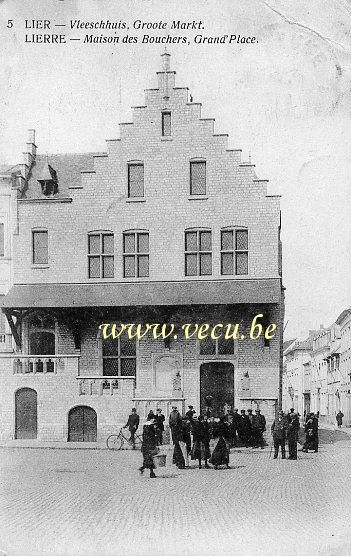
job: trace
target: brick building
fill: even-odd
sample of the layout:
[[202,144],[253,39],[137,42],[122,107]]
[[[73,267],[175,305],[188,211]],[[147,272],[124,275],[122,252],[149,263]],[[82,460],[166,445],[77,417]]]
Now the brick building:
[[[258,180],[253,164],[241,162],[241,149],[228,149],[228,135],[214,133],[214,119],[201,118],[201,104],[189,102],[188,88],[175,86],[175,72],[170,69],[170,54],[164,53],[157,88],[146,89],[145,105],[133,107],[133,122],[120,124],[120,139],[107,140],[106,153],[38,155],[33,136],[27,147],[22,183],[18,191],[18,226],[14,239],[14,285],[2,304],[17,344],[14,353],[1,357],[1,391],[2,437],[89,441],[102,440],[124,423],[131,407],[135,405],[143,418],[150,408],[162,407],[166,415],[174,403],[182,410],[187,403],[201,409],[210,394],[215,411],[228,402],[240,409],[259,406],[269,420],[273,418],[280,392],[281,326],[284,306],[281,276],[280,197],[267,195],[267,180]],[[183,323],[240,323],[241,331],[246,337],[253,317],[262,312],[264,323],[277,323],[279,333],[272,339],[228,341],[173,338],[155,340],[149,335],[135,342],[124,335],[115,340],[102,340],[100,323],[173,323],[179,333]]]
[[[12,240],[17,223],[17,196],[16,191],[18,175],[21,171],[20,165],[14,166],[7,165],[0,167],[0,299],[7,293],[11,287],[13,279]],[[0,353],[12,352],[13,348],[11,332],[4,313],[0,312]]]

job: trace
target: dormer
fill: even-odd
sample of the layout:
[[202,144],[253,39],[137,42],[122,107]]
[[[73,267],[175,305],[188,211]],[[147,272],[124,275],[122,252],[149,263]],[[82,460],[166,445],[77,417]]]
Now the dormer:
[[47,162],[44,166],[38,181],[40,183],[43,195],[47,196],[51,196],[56,194],[58,190],[58,183],[56,171],[50,166]]

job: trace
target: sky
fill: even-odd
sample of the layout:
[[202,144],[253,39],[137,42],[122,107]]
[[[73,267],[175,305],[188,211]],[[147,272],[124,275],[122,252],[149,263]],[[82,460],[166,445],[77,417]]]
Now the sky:
[[[285,338],[303,338],[313,329],[332,324],[341,312],[350,305],[351,121],[351,76],[350,5],[347,0],[281,0],[243,2],[239,0],[176,1],[54,0],[0,0],[0,44],[3,62],[0,69],[0,164],[20,162],[27,138],[27,129],[35,128],[39,152],[77,152],[106,151],[105,140],[119,136],[118,122],[131,121],[131,106],[143,104],[145,88],[157,86],[155,72],[161,69],[162,44],[142,44],[143,34],[186,36],[190,44],[168,46],[177,86],[188,86],[195,102],[202,102],[202,117],[215,117],[215,132],[229,134],[229,148],[243,148],[243,159],[254,162],[258,178],[269,178],[269,194],[281,194],[283,257],[283,279],[286,290]],[[125,21],[130,28],[115,34],[138,37],[138,44],[85,44],[81,41],[68,41],[67,45],[25,43],[25,36],[42,30],[25,29],[25,19],[50,19],[51,24],[66,24],[65,28],[56,27],[45,32],[65,32],[68,38],[83,37],[93,31],[70,30],[70,20],[95,21]],[[133,28],[133,22],[138,20],[145,22],[202,21],[205,29],[176,31],[141,31]],[[196,44],[193,37],[200,34],[206,37],[232,34],[257,38],[256,44]],[[100,30],[94,34],[111,34],[115,32]],[[14,20],[12,29],[6,26],[9,19]]]

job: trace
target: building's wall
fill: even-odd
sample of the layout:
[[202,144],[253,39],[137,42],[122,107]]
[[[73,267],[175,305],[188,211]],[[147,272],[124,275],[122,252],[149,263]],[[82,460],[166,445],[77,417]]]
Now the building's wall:
[[[222,279],[270,278],[279,277],[278,258],[279,198],[267,196],[267,183],[256,180],[253,165],[240,165],[240,152],[227,150],[227,136],[215,136],[212,121],[200,119],[200,105],[187,103],[188,93],[186,89],[169,88],[169,100],[165,100],[162,90],[149,91],[146,98],[147,106],[134,109],[134,120],[132,124],[119,126],[121,139],[107,142],[107,156],[94,158],[95,173],[82,173],[82,188],[68,190],[72,203],[19,201],[20,232],[15,243],[15,283],[66,282],[86,282],[88,278],[87,257],[87,233],[94,230],[109,230],[115,233],[115,281],[123,281],[122,254],[122,232],[131,229],[144,229],[150,232],[150,277],[146,280],[184,280],[184,230],[188,228],[207,227],[212,230],[213,252],[213,273],[205,279],[220,279],[220,228],[232,226],[247,227],[249,232],[249,274],[245,276],[226,276]],[[31,230],[36,227],[48,228],[49,234],[49,264],[45,269],[33,268],[31,262]],[[138,203],[127,198],[127,162],[136,160],[144,162],[145,198]],[[195,157],[206,159],[207,193],[204,198],[189,198],[190,160]],[[161,110],[167,108],[172,112],[172,138],[161,137]]]
[[[64,192],[58,183],[58,194],[53,200],[26,194],[31,187],[40,192],[40,187],[29,180],[18,203],[19,229],[14,241],[14,284],[100,282],[104,280],[88,278],[88,233],[94,231],[112,231],[114,235],[114,278],[107,280],[117,282],[130,280],[123,278],[122,233],[127,230],[147,230],[150,235],[150,277],[131,280],[152,281],[198,280],[200,277],[185,277],[184,260],[184,231],[188,228],[207,228],[212,230],[212,275],[202,277],[206,280],[242,280],[280,277],[279,244],[280,213],[279,198],[267,196],[267,182],[257,179],[253,164],[242,164],[240,150],[228,150],[227,135],[215,135],[213,120],[201,119],[201,105],[188,103],[188,89],[174,87],[174,74],[161,72],[159,76],[159,88],[146,90],[146,106],[134,108],[133,123],[120,125],[120,139],[107,141],[107,155],[94,157],[94,172],[82,173],[80,183],[75,182]],[[119,392],[109,398],[105,394],[96,399],[89,395],[89,405],[99,404],[98,421],[102,435],[124,421],[134,397],[154,397],[153,378],[155,360],[162,354],[174,354],[176,364],[181,364],[183,401],[200,409],[200,365],[207,360],[198,356],[198,342],[193,340],[172,342],[169,349],[162,342],[147,339],[139,341],[136,392],[127,391],[122,399]],[[269,420],[273,417],[279,390],[279,336],[264,347],[263,340],[238,342],[234,356],[224,358],[233,364],[235,391],[234,403],[239,409],[261,405]],[[14,411],[13,404],[14,389],[34,381],[40,400],[41,438],[64,438],[67,412],[72,405],[80,402],[74,369],[69,365],[54,377],[11,376],[6,386],[3,407],[7,436],[13,428],[9,420]],[[220,271],[220,230],[225,227],[247,227],[249,240],[249,272],[243,276],[221,276]],[[102,372],[101,340],[95,328],[87,327],[83,332],[79,363],[80,376],[100,376]],[[145,197],[138,201],[127,198],[127,166],[130,161],[144,162]],[[206,159],[207,194],[201,197],[190,197],[190,160],[194,158]],[[32,228],[48,229],[49,264],[35,267],[32,263]],[[223,298],[222,316],[235,323],[242,319],[245,333],[259,307],[253,306],[230,309]],[[77,354],[70,330],[60,325],[57,338],[58,354]],[[172,137],[161,137],[161,110],[172,111]],[[202,322],[218,323],[219,309],[208,306],[202,315]],[[269,306],[270,321],[280,326],[281,306]],[[33,163],[36,150],[33,137],[29,144],[28,162]],[[23,327],[23,345],[26,350],[26,331]],[[5,369],[5,377],[11,370]]]
[[[167,348],[163,340],[155,340],[150,335],[138,341],[137,348],[137,363],[136,388],[131,380],[123,381],[111,396],[107,390],[100,395],[98,385],[102,383],[98,379],[90,396],[89,389],[89,380],[85,379],[84,395],[79,394],[79,377],[102,377],[102,340],[97,322],[86,327],[82,335],[81,351],[75,349],[71,332],[60,322],[56,328],[58,361],[56,374],[13,374],[13,357],[1,360],[3,370],[0,381],[1,395],[2,440],[14,438],[15,391],[19,388],[28,387],[35,389],[38,395],[38,440],[67,440],[68,428],[67,416],[70,409],[77,405],[87,405],[96,410],[98,418],[98,440],[103,440],[125,423],[129,412],[136,399],[156,399],[162,397],[171,401],[175,394],[171,389],[167,392],[157,390],[155,383],[155,363],[159,355],[178,362],[182,380],[182,391],[178,396],[184,398],[183,405],[192,404],[199,412],[200,408],[200,369],[202,364],[207,362],[224,361],[232,363],[234,376],[234,404],[239,409],[254,408],[259,405],[269,424],[273,420],[278,394],[279,378],[279,337],[273,338],[268,346],[264,346],[262,338],[255,340],[245,339],[236,343],[233,355],[204,356],[199,354],[199,341],[195,339],[174,339]],[[262,310],[258,305],[233,309],[221,307],[183,310],[184,322],[205,322],[206,315],[208,322],[242,323],[242,332],[247,335],[253,315]],[[278,308],[273,305],[270,309],[271,321],[275,321],[278,316]],[[242,377],[249,374],[249,387],[243,390]],[[182,402],[177,402],[178,407],[182,410]],[[157,402],[151,402],[150,409]],[[135,313],[134,321],[139,322]]]
[[38,440],[47,441],[68,441],[68,415],[71,408],[80,405],[84,405],[93,408],[97,414],[98,441],[105,440],[108,435],[117,431],[126,423],[122,421],[128,413],[133,395],[133,385],[131,381],[121,383],[120,388],[111,395],[108,390],[99,396],[97,387],[94,387],[94,394],[79,395],[79,382],[76,377],[78,373],[78,362],[77,357],[63,357],[57,360],[57,373],[13,374],[13,367],[14,357],[1,359],[2,371],[0,375],[1,400],[0,411],[1,423],[1,440],[10,440],[15,438],[15,392],[21,388],[31,388],[37,392],[38,408]]
[[351,426],[351,313],[347,312],[340,324],[340,373],[341,377],[340,400],[340,408],[344,415],[344,424],[347,426]]
[[283,410],[288,411],[293,408],[303,417],[305,410],[305,402],[304,395],[309,389],[309,384],[307,384],[305,373],[306,373],[306,365],[311,359],[310,352],[306,349],[299,349],[297,345],[296,348],[291,349],[285,356],[285,371],[283,377]]
[[[0,222],[4,227],[4,254],[0,256],[0,296],[5,295],[9,290],[11,286],[13,277],[12,252],[12,241],[14,229],[15,195],[12,189],[12,184],[11,175],[6,176],[0,176]],[[0,312],[0,352],[8,352],[12,350],[12,339],[10,329],[4,314]]]

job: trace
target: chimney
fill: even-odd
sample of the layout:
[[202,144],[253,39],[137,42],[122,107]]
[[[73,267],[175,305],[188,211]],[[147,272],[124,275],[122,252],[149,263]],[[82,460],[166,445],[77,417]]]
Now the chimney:
[[170,70],[170,54],[166,51],[161,55],[162,61],[162,71],[157,72],[158,80],[158,88],[162,93],[164,100],[169,100],[170,90],[174,88],[175,84],[175,72]]
[[36,150],[37,148],[35,142],[35,130],[33,129],[29,129],[28,132],[28,139],[26,144],[27,148],[27,152],[31,155],[31,159],[32,163],[35,160],[36,156]]
[[162,56],[163,67],[163,71],[170,71],[170,54],[165,51],[161,56]]

